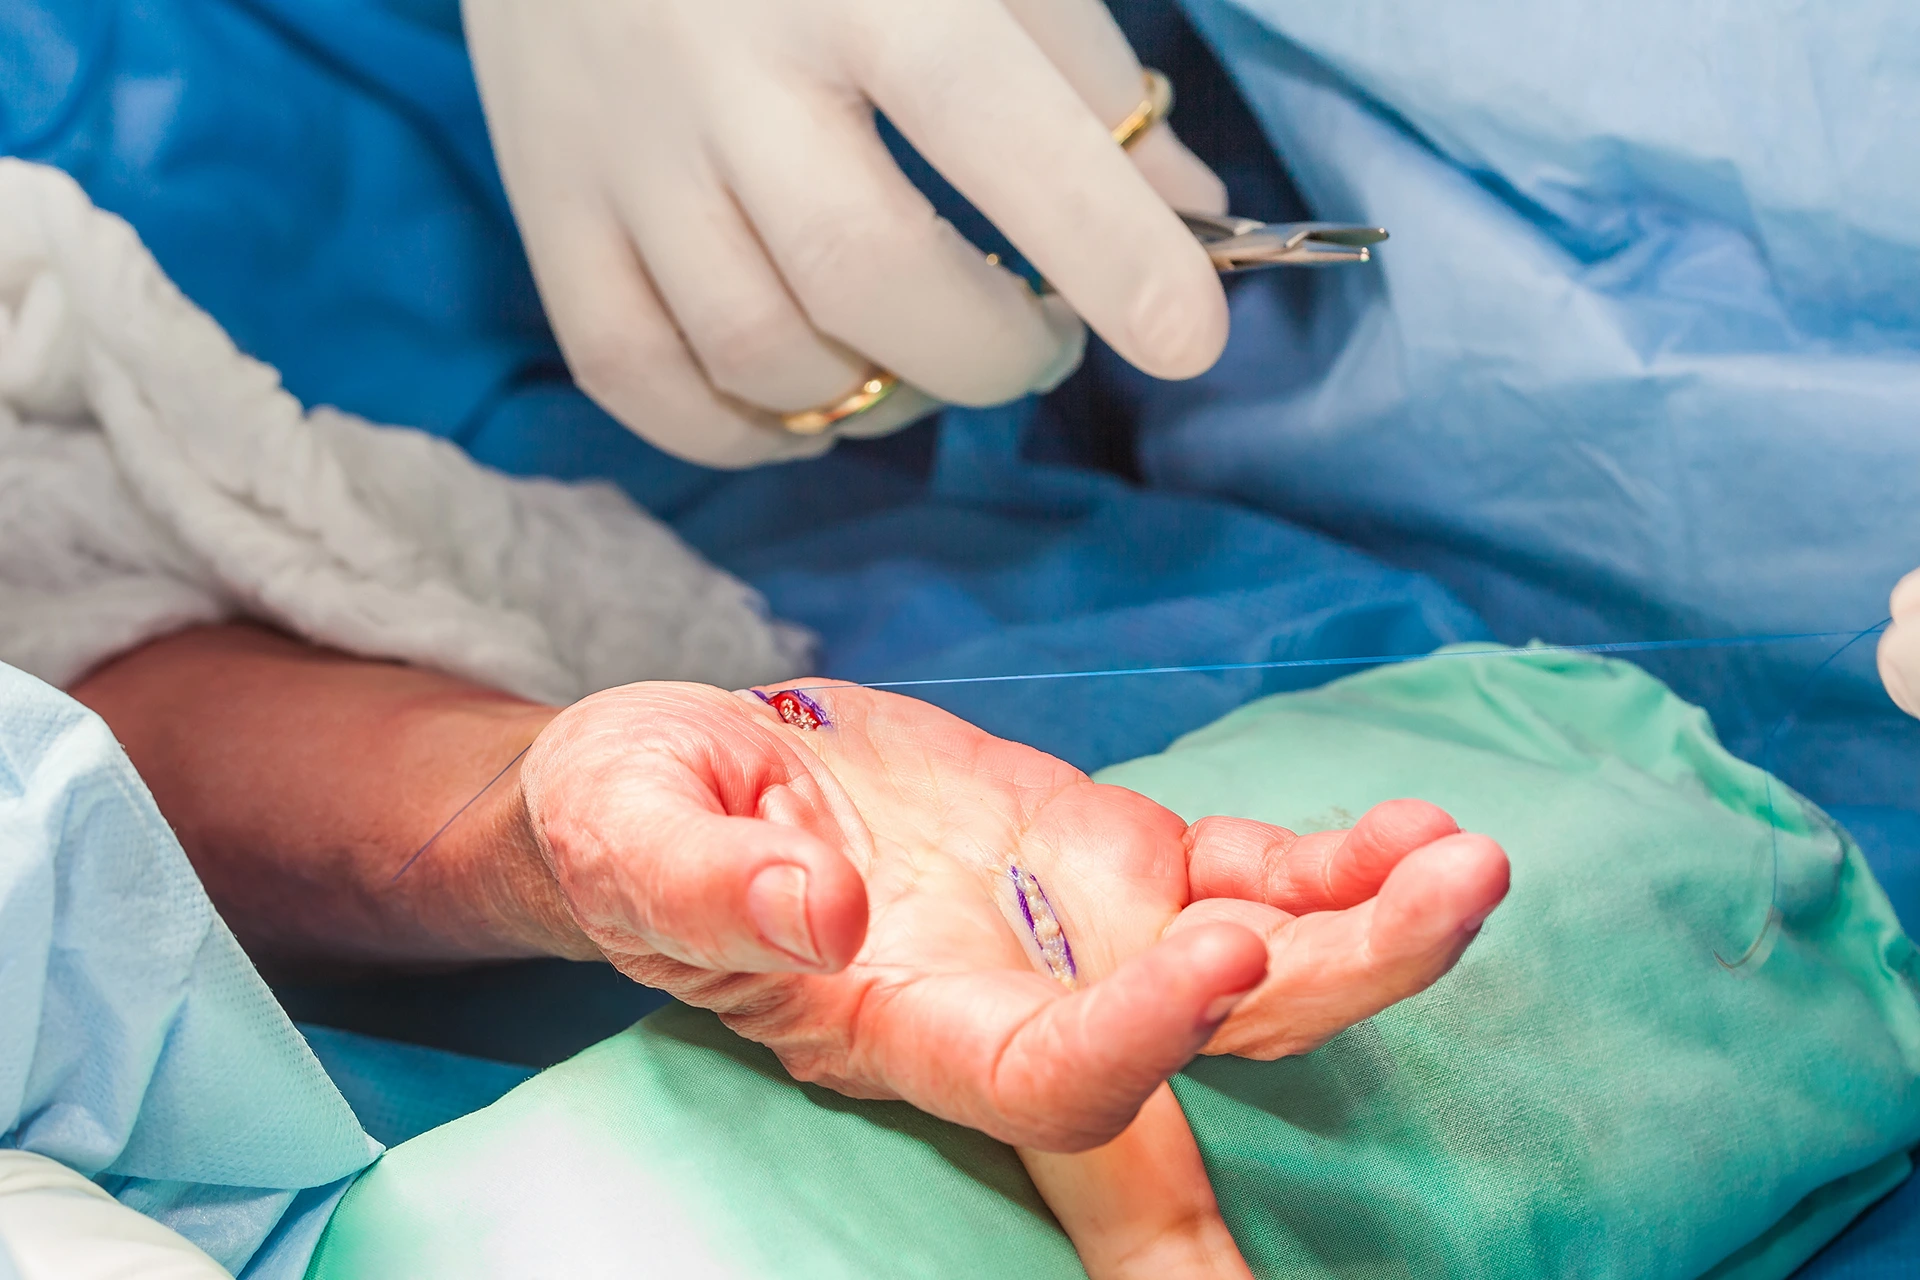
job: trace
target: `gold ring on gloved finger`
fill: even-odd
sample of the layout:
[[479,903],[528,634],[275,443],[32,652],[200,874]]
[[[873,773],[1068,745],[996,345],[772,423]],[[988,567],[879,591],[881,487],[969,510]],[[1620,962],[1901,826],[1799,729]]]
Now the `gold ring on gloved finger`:
[[1169,79],[1164,73],[1153,69],[1143,69],[1142,76],[1144,92],[1143,100],[1130,115],[1111,131],[1115,140],[1123,149],[1129,149],[1154,127],[1165,120],[1172,111],[1174,99],[1173,88]]
[[874,368],[852,393],[826,406],[782,415],[780,421],[785,430],[796,435],[811,436],[821,434],[840,422],[871,410],[891,396],[901,383],[895,374]]
[[[780,420],[784,430],[797,435],[812,436],[825,432],[837,424],[871,410],[887,399],[900,386],[898,376],[876,367],[853,393],[826,406],[783,415]],[[1154,127],[1165,120],[1172,110],[1174,95],[1170,79],[1157,69],[1142,69],[1143,99],[1131,114],[1111,131],[1115,142],[1124,149],[1130,148]],[[997,255],[989,255],[989,261],[998,264]]]

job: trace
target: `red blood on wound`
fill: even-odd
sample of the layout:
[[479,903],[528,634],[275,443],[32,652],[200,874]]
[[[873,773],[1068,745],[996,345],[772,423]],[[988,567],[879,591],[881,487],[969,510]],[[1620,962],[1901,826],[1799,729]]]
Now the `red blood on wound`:
[[796,690],[785,690],[770,694],[760,694],[761,698],[776,710],[785,722],[803,730],[816,730],[827,726],[829,722],[823,709],[810,698]]

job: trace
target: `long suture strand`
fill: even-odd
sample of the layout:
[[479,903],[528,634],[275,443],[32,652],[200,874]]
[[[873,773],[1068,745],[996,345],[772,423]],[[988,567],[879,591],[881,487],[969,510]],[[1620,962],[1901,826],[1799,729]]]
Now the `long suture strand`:
[[[1461,650],[1422,653],[1159,666],[861,682],[854,687],[887,690],[958,685],[1155,675],[1395,665],[1416,661],[1483,657],[1504,652],[1532,654],[1552,653],[1617,654],[1734,648],[1857,637],[1851,630],[1655,641],[1630,641],[1577,645],[1534,645],[1523,649]],[[802,684],[791,687],[808,691],[834,687]]]
[[[1778,924],[1778,832],[1772,805],[1772,753],[1782,732],[1796,719],[1823,673],[1854,645],[1892,624],[1890,618],[1863,630],[1803,632],[1671,640],[1646,640],[1574,645],[1535,645],[1522,649],[1460,649],[1439,652],[1178,665],[858,682],[852,687],[887,690],[1024,682],[1184,674],[1209,674],[1311,668],[1373,667],[1452,658],[1485,658],[1509,654],[1561,653],[1607,655],[1763,647],[1790,643],[1840,640],[1844,642],[1817,666],[1787,710],[1764,739],[1760,766],[1767,774],[1769,817],[1774,829],[1774,902],[1762,934],[1740,959],[1720,963],[1735,970],[1759,952],[1770,930]],[[531,743],[512,758],[397,869],[390,883],[405,874],[458,820],[513,768],[531,747]],[[799,684],[787,687],[790,692],[821,691],[836,686]]]
[[503,778],[532,747],[531,742],[518,752],[478,791],[448,818],[425,842],[407,858],[390,879],[390,884],[396,881],[410,869],[462,816]]
[[1816,666],[1762,741],[1759,762],[1765,785],[1768,824],[1772,858],[1768,911],[1758,934],[1738,959],[1729,960],[1715,952],[1715,957],[1724,968],[1736,972],[1768,953],[1773,936],[1785,921],[1780,903],[1781,862],[1779,816],[1776,806],[1775,751],[1783,735],[1796,722],[1825,672],[1846,653],[1862,641],[1889,628],[1894,620],[1890,617],[1854,634]]

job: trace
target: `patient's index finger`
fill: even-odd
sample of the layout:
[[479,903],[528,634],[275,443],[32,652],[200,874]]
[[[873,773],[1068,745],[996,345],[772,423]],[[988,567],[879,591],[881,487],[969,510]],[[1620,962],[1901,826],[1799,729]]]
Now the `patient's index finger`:
[[1373,896],[1399,862],[1416,849],[1458,833],[1458,827],[1444,810],[1420,800],[1396,800],[1374,806],[1351,829],[1322,831],[1300,836],[1267,824],[1231,817],[1208,817],[1194,824],[1188,835],[1191,898],[1231,897],[1261,902],[1295,915],[1350,908]]

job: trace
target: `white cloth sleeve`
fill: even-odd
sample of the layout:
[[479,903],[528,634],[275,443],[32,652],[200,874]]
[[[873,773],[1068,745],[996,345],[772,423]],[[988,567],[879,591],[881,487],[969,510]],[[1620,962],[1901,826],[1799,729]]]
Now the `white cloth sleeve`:
[[770,618],[756,592],[708,563],[612,487],[509,478],[475,464],[452,444],[416,431],[374,425],[328,408],[305,412],[270,368],[240,353],[215,322],[179,294],[124,220],[94,208],[71,178],[49,167],[0,158],[0,659],[63,687],[113,655],[191,623],[250,617],[353,654],[430,666],[535,699],[560,702],[635,679],[684,679],[734,687],[796,675],[809,661],[811,636]]

